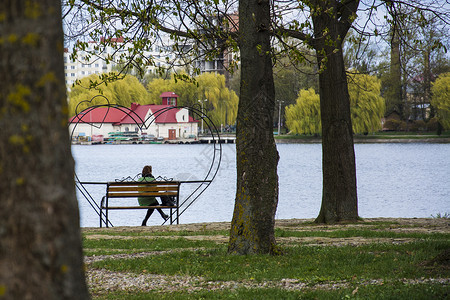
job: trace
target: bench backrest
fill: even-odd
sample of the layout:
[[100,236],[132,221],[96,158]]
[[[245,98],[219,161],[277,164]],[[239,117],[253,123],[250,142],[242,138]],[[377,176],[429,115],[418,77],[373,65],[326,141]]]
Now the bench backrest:
[[154,196],[178,196],[180,183],[176,181],[154,181],[150,182],[111,182],[107,183],[107,198],[129,198],[133,197]]

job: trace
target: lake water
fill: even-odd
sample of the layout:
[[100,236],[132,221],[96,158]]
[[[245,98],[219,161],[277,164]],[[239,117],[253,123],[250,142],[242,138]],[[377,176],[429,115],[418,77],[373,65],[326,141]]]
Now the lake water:
[[[359,215],[364,218],[379,217],[428,217],[438,214],[450,213],[450,144],[404,143],[406,144],[355,144]],[[211,144],[181,145],[155,144],[145,145],[73,145],[72,150],[76,163],[76,173],[81,182],[105,182],[137,175],[145,164],[152,165],[155,177],[159,175],[180,180],[195,180],[204,178],[210,168],[215,145]],[[280,157],[278,169],[279,179],[279,202],[276,215],[276,219],[313,218],[317,216],[320,209],[322,191],[321,144],[277,144]],[[191,223],[225,221],[231,221],[234,205],[236,181],[235,144],[222,144],[222,159],[217,175],[210,186],[203,193],[180,217],[180,223]],[[145,214],[145,210],[120,210],[110,212],[110,220],[116,226],[135,226],[140,224]],[[99,227],[99,219],[96,212],[78,191],[78,193],[82,227]],[[83,185],[98,203],[105,191],[105,185]],[[181,187],[181,201],[186,198],[197,185],[185,183]],[[155,212],[148,221],[148,225],[158,225],[162,223],[161,217]]]

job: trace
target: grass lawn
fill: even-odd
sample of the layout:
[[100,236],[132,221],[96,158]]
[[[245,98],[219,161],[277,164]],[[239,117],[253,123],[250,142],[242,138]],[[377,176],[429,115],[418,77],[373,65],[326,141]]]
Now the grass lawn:
[[287,220],[277,223],[276,236],[282,254],[277,256],[262,255],[240,256],[227,254],[228,223],[221,227],[204,225],[201,229],[183,225],[164,226],[164,232],[158,227],[138,227],[84,230],[83,237],[87,267],[88,283],[94,299],[322,299],[447,299],[450,295],[450,220],[446,218],[425,219],[369,220],[353,224],[322,226],[300,220]]

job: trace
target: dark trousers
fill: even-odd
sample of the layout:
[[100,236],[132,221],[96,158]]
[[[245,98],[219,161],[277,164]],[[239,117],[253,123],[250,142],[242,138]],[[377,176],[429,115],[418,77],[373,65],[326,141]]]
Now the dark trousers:
[[[154,210],[155,209],[148,209],[145,217],[142,223],[142,226],[146,226],[147,222],[147,221],[152,214]],[[157,209],[163,219],[165,220],[169,217],[162,211],[162,209],[157,208],[159,209]]]

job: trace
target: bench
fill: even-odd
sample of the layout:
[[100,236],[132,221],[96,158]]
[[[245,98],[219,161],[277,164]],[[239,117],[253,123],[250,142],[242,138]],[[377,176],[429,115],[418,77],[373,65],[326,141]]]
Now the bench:
[[[174,181],[162,181],[140,182],[133,181],[131,182],[107,182],[106,194],[102,199],[100,205],[100,227],[102,227],[102,223],[105,223],[107,228],[109,223],[108,216],[108,210],[131,209],[170,209],[170,224],[173,224],[174,218],[174,212],[175,210],[176,222],[179,225],[179,192],[180,182]],[[141,197],[143,196],[152,196],[156,197],[167,196],[171,196],[175,201],[175,205],[171,206],[156,205],[154,206],[138,206],[137,197]],[[118,198],[136,198],[136,206],[123,206],[118,205],[119,201],[111,201],[109,200]],[[103,215],[105,216],[105,220],[103,220]],[[103,209],[106,212],[103,214]],[[114,206],[110,203],[113,202]]]

